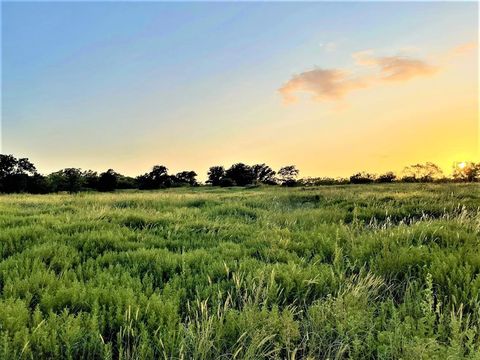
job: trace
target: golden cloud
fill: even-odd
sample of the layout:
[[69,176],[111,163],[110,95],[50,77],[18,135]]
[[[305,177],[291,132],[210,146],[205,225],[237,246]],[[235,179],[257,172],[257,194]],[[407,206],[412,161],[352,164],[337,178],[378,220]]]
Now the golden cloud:
[[[354,90],[371,87],[381,83],[404,82],[419,77],[423,77],[432,75],[439,71],[441,67],[430,63],[425,60],[404,55],[388,56],[375,56],[371,49],[351,54],[355,63],[356,74],[343,69],[328,69],[316,68],[294,75],[278,90],[286,103],[296,102],[298,94],[303,93],[311,94],[314,101],[338,100]],[[475,48],[476,44],[468,43],[449,51],[457,55],[465,54]]]
[[283,97],[285,102],[289,103],[297,101],[296,93],[310,93],[315,100],[327,100],[338,99],[342,97],[347,93],[353,90],[364,87],[368,85],[365,79],[351,77],[348,72],[334,69],[323,69],[318,68],[292,76],[293,77],[278,90]]
[[389,57],[383,57],[373,58],[372,60],[380,69],[380,79],[386,81],[406,81],[416,77],[430,75],[436,72],[438,68],[422,60],[399,56],[393,56]]

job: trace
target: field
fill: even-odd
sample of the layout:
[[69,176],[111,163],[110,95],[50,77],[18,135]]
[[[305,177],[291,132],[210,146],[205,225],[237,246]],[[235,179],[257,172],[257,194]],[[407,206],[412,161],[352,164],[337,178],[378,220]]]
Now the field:
[[92,193],[48,195],[0,195],[0,359],[256,359],[266,358],[297,359],[480,359],[480,186],[473,184],[389,184],[308,188],[263,187],[247,189],[184,188],[149,192]]

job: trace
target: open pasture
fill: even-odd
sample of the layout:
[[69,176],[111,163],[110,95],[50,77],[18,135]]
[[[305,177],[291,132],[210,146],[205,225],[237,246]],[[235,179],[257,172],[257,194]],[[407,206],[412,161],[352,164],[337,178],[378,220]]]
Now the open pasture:
[[478,184],[389,184],[308,188],[263,187],[247,189],[196,188],[146,192],[91,193],[46,195],[0,195],[0,359],[254,359],[266,358],[297,359],[441,359],[480,358],[480,188]]

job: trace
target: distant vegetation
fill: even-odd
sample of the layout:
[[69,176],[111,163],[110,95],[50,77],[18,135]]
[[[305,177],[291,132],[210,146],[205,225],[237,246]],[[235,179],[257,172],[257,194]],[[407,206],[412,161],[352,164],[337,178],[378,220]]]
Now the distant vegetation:
[[[6,155],[0,154],[0,192],[7,193],[25,193],[42,194],[54,192],[68,192],[73,193],[85,190],[105,192],[109,192],[118,189],[134,189],[147,190],[199,185],[196,171],[183,171],[176,174],[169,174],[167,167],[160,165],[155,165],[150,172],[136,177],[124,176],[111,169],[99,174],[94,171],[75,168],[66,168],[46,176],[39,173],[33,163],[26,158],[17,159],[12,155]],[[295,165],[284,166],[276,172],[269,166],[263,163],[250,166],[243,163],[237,163],[226,169],[222,166],[212,166],[208,171],[206,184],[221,187],[265,185],[300,186],[310,186],[344,184],[357,184],[403,182],[473,182],[480,181],[480,163],[467,162],[453,168],[452,177],[446,177],[440,168],[435,164],[428,162],[424,164],[416,164],[406,167],[400,177],[391,172],[378,175],[363,172],[357,173],[347,178],[298,178],[299,172]]]
[[[36,196],[25,194],[0,196],[0,359],[112,359],[133,360],[168,359],[333,359],[480,359],[480,184],[402,184],[398,183],[329,187],[303,187],[283,188],[272,186],[248,188],[191,187],[170,189],[160,192],[85,193],[78,196],[63,194]],[[157,188],[176,180],[168,177],[164,169],[158,168],[143,178],[148,187]],[[215,179],[248,182],[242,166],[236,166],[230,171],[215,170]],[[103,189],[111,189],[114,184],[112,172],[100,176]],[[80,172],[68,171],[55,175],[77,179]],[[296,174],[288,168],[282,175],[287,182]],[[263,167],[264,181],[269,181],[271,172]],[[182,182],[188,182],[192,175],[184,174]],[[363,174],[355,179],[371,178]]]

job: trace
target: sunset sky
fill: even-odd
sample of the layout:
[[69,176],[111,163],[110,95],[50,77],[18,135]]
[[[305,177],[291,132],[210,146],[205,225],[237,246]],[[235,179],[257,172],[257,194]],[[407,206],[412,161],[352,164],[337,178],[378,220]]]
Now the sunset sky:
[[346,176],[361,170],[372,172],[397,171],[412,163],[431,161],[441,165],[448,174],[454,161],[479,161],[478,54],[478,4],[445,2],[271,3],[217,3],[93,2],[85,3],[51,2],[40,3],[2,2],[2,135],[1,152],[30,157],[43,174],[69,166],[102,171],[110,167],[124,174],[135,175],[146,172],[155,164],[165,164],[172,172],[188,169],[196,170],[202,179],[210,165],[229,165],[239,161],[251,164],[264,162],[276,169],[283,165],[296,164],[304,176]]

